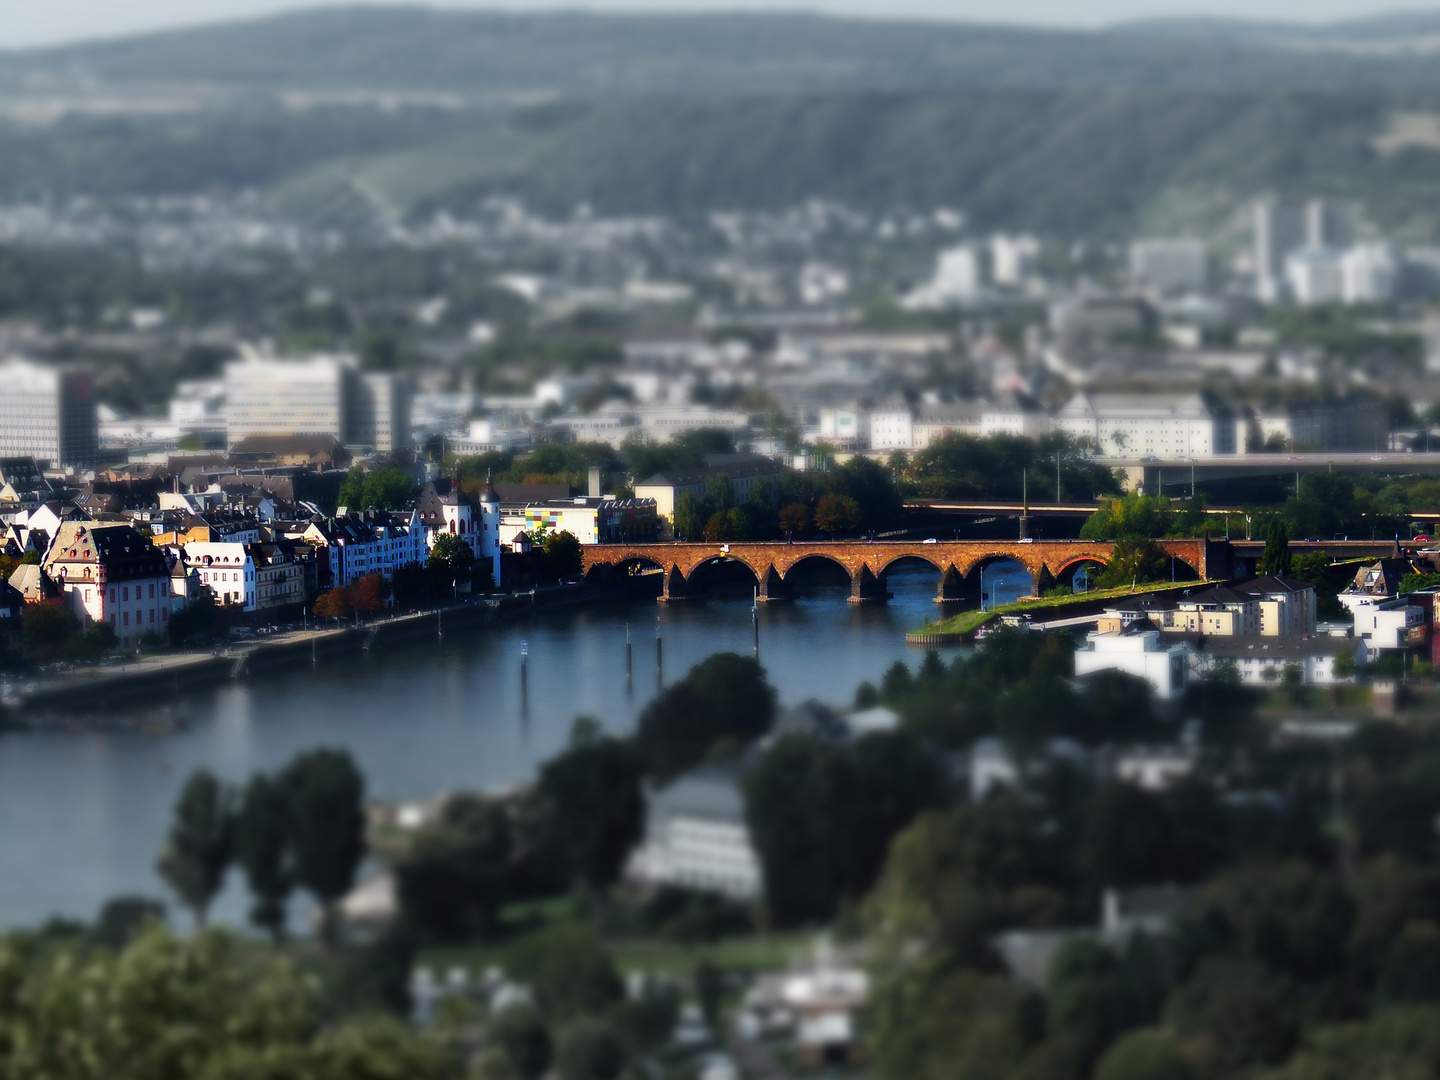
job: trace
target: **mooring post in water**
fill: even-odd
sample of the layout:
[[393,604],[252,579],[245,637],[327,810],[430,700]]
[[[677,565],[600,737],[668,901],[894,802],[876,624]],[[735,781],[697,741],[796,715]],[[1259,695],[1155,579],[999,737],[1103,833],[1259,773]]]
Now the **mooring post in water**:
[[443,640],[443,608],[437,608],[437,640]]
[[758,586],[754,592],[752,603],[752,616],[753,638],[752,654],[754,658],[758,660],[759,648],[758,613]]
[[657,613],[656,644],[656,662],[657,690],[663,689],[663,646],[661,634],[660,618]]
[[520,672],[521,706],[522,718],[528,718],[528,641],[522,640],[520,644]]
[[627,622],[626,632],[625,657],[625,667],[627,690],[631,687],[632,682],[633,660],[633,649],[630,630],[630,626]]

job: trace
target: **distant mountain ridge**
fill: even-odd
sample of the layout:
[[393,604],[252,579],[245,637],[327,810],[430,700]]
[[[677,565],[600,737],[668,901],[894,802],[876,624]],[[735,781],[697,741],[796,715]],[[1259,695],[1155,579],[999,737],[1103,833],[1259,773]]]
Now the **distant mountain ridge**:
[[[567,97],[842,92],[952,88],[966,86],[1054,89],[1330,89],[1345,85],[1429,84],[1440,80],[1433,66],[1424,62],[1311,56],[1275,45],[1314,40],[1313,28],[1198,21],[1140,23],[1103,31],[1051,30],[991,24],[848,18],[799,13],[611,14],[566,11],[525,14],[416,7],[321,8],[258,19],[0,55],[0,78],[31,86],[70,82],[211,84],[253,90],[359,87],[460,92],[475,96],[547,93]],[[1431,17],[1398,15],[1341,26],[1396,25]]]

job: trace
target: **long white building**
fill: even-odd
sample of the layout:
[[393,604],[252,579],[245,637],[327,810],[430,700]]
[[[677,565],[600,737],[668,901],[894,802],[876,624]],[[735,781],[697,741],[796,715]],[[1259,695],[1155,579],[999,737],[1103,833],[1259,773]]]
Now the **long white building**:
[[1235,452],[1235,423],[1229,412],[1208,402],[1202,394],[1091,394],[1078,393],[1056,414],[1055,427],[1076,437],[1094,440],[1102,454],[1128,459],[1204,457]]

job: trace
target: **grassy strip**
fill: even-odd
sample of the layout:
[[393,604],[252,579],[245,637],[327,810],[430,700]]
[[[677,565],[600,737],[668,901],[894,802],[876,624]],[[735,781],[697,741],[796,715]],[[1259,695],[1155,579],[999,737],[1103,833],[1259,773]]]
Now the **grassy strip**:
[[985,612],[974,610],[960,613],[945,620],[915,629],[914,633],[935,633],[958,634],[970,633],[987,622],[1002,615],[1025,612],[1033,614],[1045,612],[1052,608],[1062,608],[1112,598],[1203,587],[1209,583],[1200,581],[1190,581],[1181,583],[1147,584],[1145,588],[1126,586],[1108,590],[1092,590],[1088,593],[1040,598],[1025,598],[1010,604],[1001,605]]

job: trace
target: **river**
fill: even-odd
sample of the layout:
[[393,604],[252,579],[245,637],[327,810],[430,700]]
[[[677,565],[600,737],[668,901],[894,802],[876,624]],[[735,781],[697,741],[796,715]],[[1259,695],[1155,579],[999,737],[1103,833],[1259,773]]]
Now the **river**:
[[[178,791],[192,771],[203,766],[239,786],[256,770],[276,770],[302,750],[323,746],[348,748],[366,775],[369,797],[389,800],[424,799],[446,790],[496,789],[523,780],[565,742],[576,715],[591,714],[610,730],[628,731],[656,688],[656,633],[663,639],[663,677],[668,684],[715,651],[752,652],[753,634],[750,600],[734,593],[705,604],[663,606],[647,602],[574,610],[446,637],[442,642],[407,646],[392,653],[273,673],[180,698],[175,710],[190,722],[175,733],[45,731],[0,735],[0,927],[35,925],[52,915],[90,919],[110,896],[166,896],[154,866]],[[794,602],[760,607],[760,658],[785,707],[813,697],[843,707],[863,680],[877,681],[897,658],[916,664],[922,654],[904,643],[904,632],[936,616],[936,573],[902,565],[889,574],[890,603],[850,605],[845,584],[815,578]],[[1017,563],[987,568],[986,587],[1000,602],[1029,592],[1030,578]],[[240,875],[234,871],[214,911],[215,919],[243,925],[247,901]],[[633,683],[627,688],[624,663],[627,632],[633,644]],[[528,651],[526,700],[522,702],[520,663],[522,643]]]

